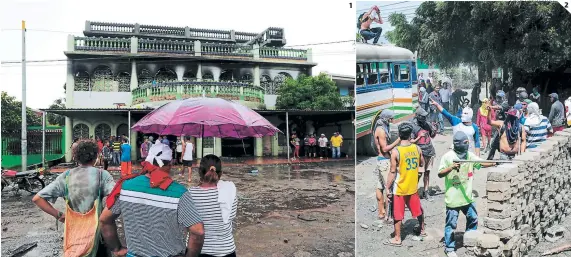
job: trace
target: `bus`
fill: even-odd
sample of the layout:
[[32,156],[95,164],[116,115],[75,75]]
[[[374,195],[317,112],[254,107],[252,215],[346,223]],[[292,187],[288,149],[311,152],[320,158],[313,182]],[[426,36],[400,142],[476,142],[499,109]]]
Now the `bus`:
[[417,60],[415,54],[410,50],[392,45],[376,45],[357,43],[356,48],[357,57],[356,78],[356,115],[357,153],[361,155],[375,155],[375,150],[372,145],[372,124],[375,124],[381,111],[385,109],[391,109],[396,113],[395,120],[397,122],[412,118],[415,108],[418,104],[418,95]]

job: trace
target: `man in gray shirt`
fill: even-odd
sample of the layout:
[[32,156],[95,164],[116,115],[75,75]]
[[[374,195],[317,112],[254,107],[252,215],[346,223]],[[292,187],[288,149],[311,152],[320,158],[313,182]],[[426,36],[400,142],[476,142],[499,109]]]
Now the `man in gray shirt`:
[[548,119],[552,126],[554,132],[561,131],[565,128],[564,123],[565,125],[564,118],[564,105],[559,101],[557,93],[551,93],[549,96],[552,103],[551,108]]

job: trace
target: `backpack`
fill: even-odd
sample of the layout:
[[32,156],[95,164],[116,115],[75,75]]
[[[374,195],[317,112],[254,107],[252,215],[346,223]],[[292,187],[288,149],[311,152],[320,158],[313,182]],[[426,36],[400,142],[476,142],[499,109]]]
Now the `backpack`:
[[358,29],[361,29],[362,19],[365,14],[365,12],[363,13],[358,17],[357,26]]

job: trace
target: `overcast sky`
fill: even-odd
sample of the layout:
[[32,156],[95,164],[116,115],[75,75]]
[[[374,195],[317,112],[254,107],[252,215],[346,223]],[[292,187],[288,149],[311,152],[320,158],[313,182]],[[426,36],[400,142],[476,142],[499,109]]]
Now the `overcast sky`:
[[384,36],[385,32],[393,30],[393,28],[390,24],[388,20],[388,16],[392,13],[400,13],[405,14],[409,22],[414,16],[415,11],[418,7],[423,1],[358,1],[356,7],[356,15],[354,23],[355,24],[354,29],[358,31],[357,26],[357,20],[360,15],[367,12],[375,5],[379,7],[381,15],[383,19],[384,23],[382,24],[373,23],[370,27],[383,27],[383,32],[381,38],[380,43],[389,43]]
[[[284,27],[288,46],[355,39],[355,1],[352,10],[349,6],[349,1],[279,1],[275,2],[265,1],[136,1],[101,0],[96,1],[62,0],[1,0],[0,61],[21,61],[21,20],[26,20],[28,30],[26,39],[27,45],[27,60],[64,59],[68,34],[82,35],[85,20],[171,26],[202,28],[251,32],[260,32],[269,27]],[[63,86],[66,79],[66,62],[52,63],[27,64],[27,106],[34,108],[46,108],[56,99],[64,96]],[[314,61],[318,63],[313,72],[327,71],[347,75],[354,75],[355,56],[353,43],[313,46]],[[5,64],[0,67],[0,89],[21,100],[21,65]],[[50,30],[54,32],[33,31],[35,30]]]

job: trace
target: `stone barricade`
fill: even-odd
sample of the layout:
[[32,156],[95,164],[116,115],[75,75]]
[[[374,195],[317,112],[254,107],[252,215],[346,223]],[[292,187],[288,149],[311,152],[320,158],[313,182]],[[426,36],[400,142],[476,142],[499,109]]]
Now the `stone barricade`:
[[480,231],[467,232],[464,236],[469,256],[495,256],[515,257],[524,256],[540,242],[544,240],[548,229],[553,226],[557,225],[567,216],[571,214],[570,201],[571,197],[571,128],[563,131],[558,132],[538,147],[527,151],[516,157],[514,163],[501,165],[489,169],[487,179],[487,216],[480,220]]

